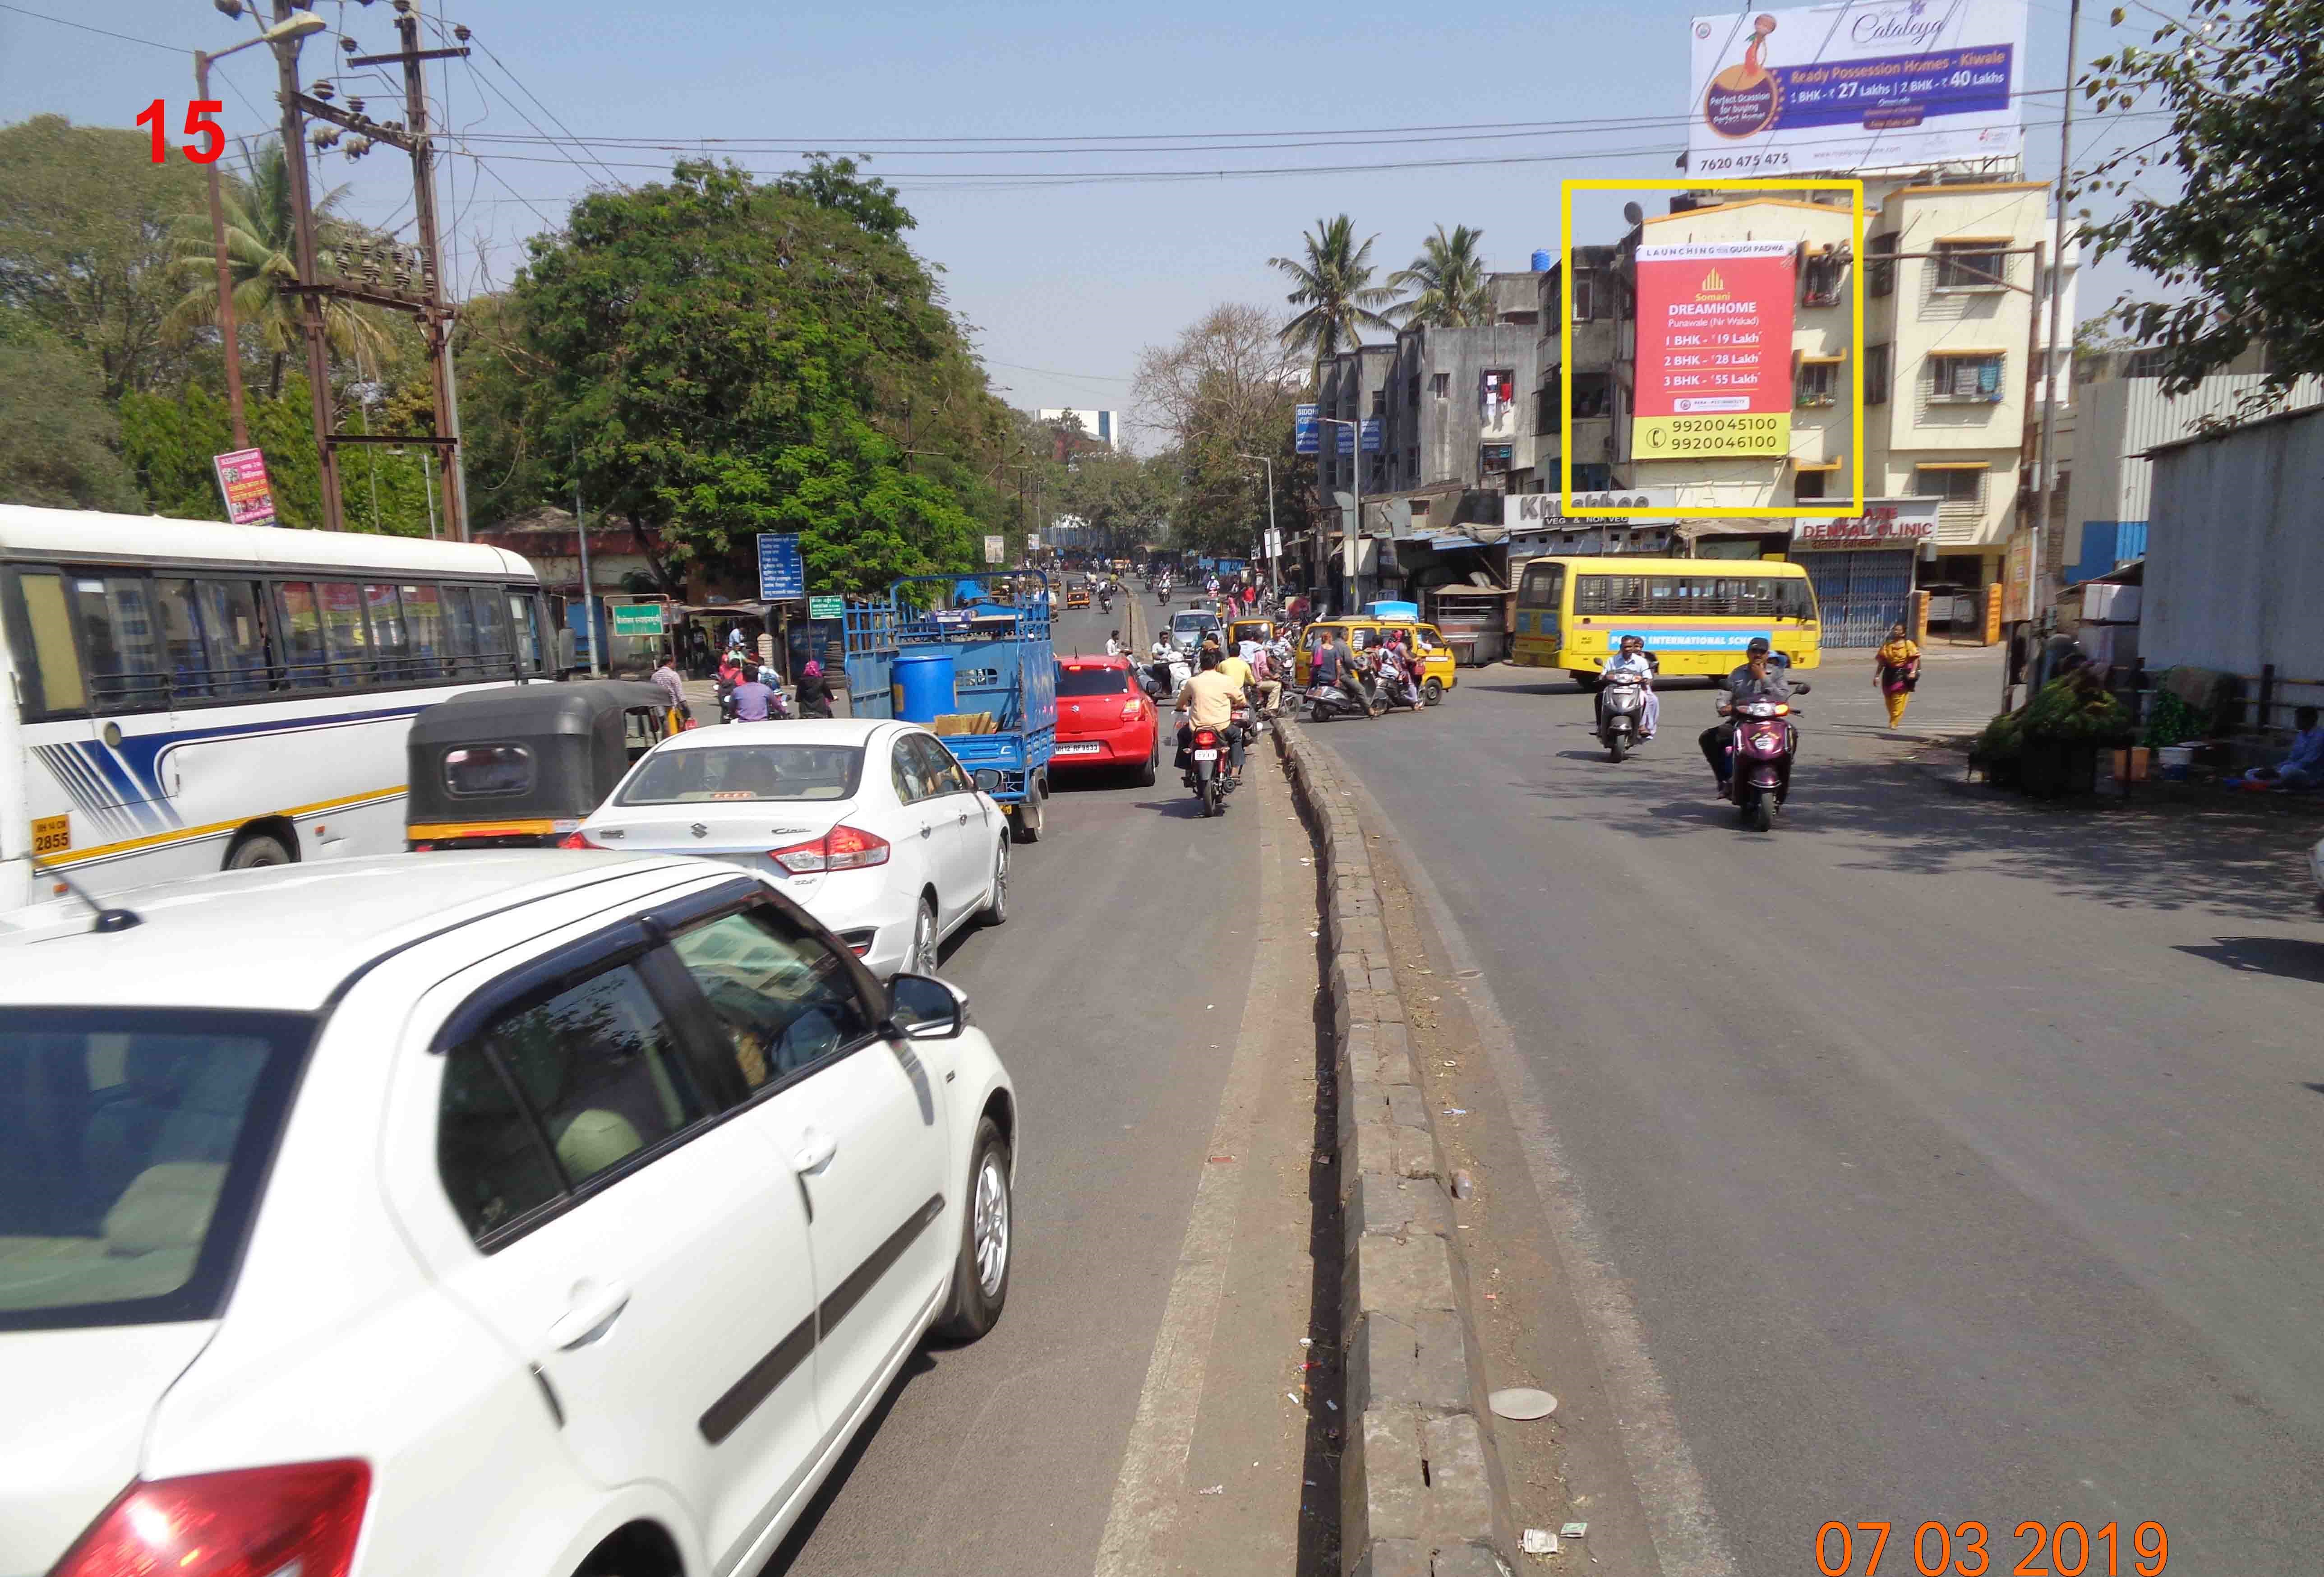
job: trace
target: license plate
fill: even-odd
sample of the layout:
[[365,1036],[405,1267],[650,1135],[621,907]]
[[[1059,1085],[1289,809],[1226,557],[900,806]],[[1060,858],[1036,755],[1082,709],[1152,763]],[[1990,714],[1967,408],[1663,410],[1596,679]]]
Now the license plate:
[[1060,744],[1056,747],[1055,753],[1060,756],[1097,754],[1102,750],[1102,744],[1094,742]]
[[1197,750],[1193,752],[1194,759],[1198,761],[1215,761],[1218,758],[1219,752],[1214,749]]

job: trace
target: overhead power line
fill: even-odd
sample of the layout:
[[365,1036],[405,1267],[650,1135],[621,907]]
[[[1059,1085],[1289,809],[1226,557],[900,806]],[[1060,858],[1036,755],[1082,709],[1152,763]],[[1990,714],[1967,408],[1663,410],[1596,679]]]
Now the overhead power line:
[[191,48],[166,44],[158,41],[122,33],[32,10],[0,0],[0,9],[32,18],[120,41],[189,57],[194,52]]

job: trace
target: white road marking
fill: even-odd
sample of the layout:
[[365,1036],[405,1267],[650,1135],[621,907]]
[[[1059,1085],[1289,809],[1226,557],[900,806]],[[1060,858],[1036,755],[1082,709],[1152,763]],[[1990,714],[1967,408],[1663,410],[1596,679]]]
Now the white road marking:
[[1665,1387],[1649,1355],[1636,1308],[1610,1262],[1553,1131],[1543,1100],[1476,958],[1420,861],[1406,858],[1398,861],[1408,887],[1426,904],[1455,971],[1471,976],[1462,984],[1470,1014],[1487,1051],[1554,1236],[1595,1346],[1619,1424],[1617,1431],[1641,1502],[1662,1577],[1735,1577],[1738,1571],[1680,1429]]
[[[1245,1169],[1204,1163],[1200,1168],[1195,1197],[1129,1438],[1094,1566],[1094,1577],[1143,1577],[1162,1572],[1160,1543],[1177,1514],[1222,1294],[1234,1242]],[[1255,1005],[1263,984],[1273,930],[1263,919],[1253,951],[1254,964],[1231,1062],[1205,1156],[1248,1156],[1264,1059],[1265,1030]],[[1246,783],[1259,798],[1252,809],[1270,817],[1285,811],[1276,798],[1286,791],[1271,774],[1254,770]],[[1259,915],[1271,917],[1279,881],[1278,853],[1261,861]]]

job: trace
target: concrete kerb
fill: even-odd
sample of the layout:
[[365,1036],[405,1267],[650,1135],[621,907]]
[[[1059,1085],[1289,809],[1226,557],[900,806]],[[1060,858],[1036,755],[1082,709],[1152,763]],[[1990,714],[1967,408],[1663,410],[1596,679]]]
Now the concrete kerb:
[[1303,813],[1319,835],[1327,896],[1323,922],[1338,1097],[1339,1185],[1345,1231],[1342,1308],[1347,1442],[1342,1462],[1342,1569],[1346,1577],[1489,1577],[1510,1572],[1515,1540],[1507,1488],[1489,1428],[1483,1368],[1442,1147],[1416,1070],[1365,831],[1334,758],[1286,720],[1273,731]]

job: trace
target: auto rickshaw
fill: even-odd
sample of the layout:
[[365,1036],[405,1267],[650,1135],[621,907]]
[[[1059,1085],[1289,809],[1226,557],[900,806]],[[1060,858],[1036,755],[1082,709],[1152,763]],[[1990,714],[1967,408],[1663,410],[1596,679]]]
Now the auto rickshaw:
[[1269,618],[1250,617],[1231,620],[1227,626],[1226,648],[1231,650],[1238,649],[1240,642],[1246,640],[1255,641],[1263,645],[1271,644],[1275,638],[1275,622]]
[[657,742],[686,726],[686,716],[659,685],[615,679],[525,685],[473,691],[423,709],[414,717],[408,739],[407,847],[412,851],[553,846],[579,827],[638,759]]

